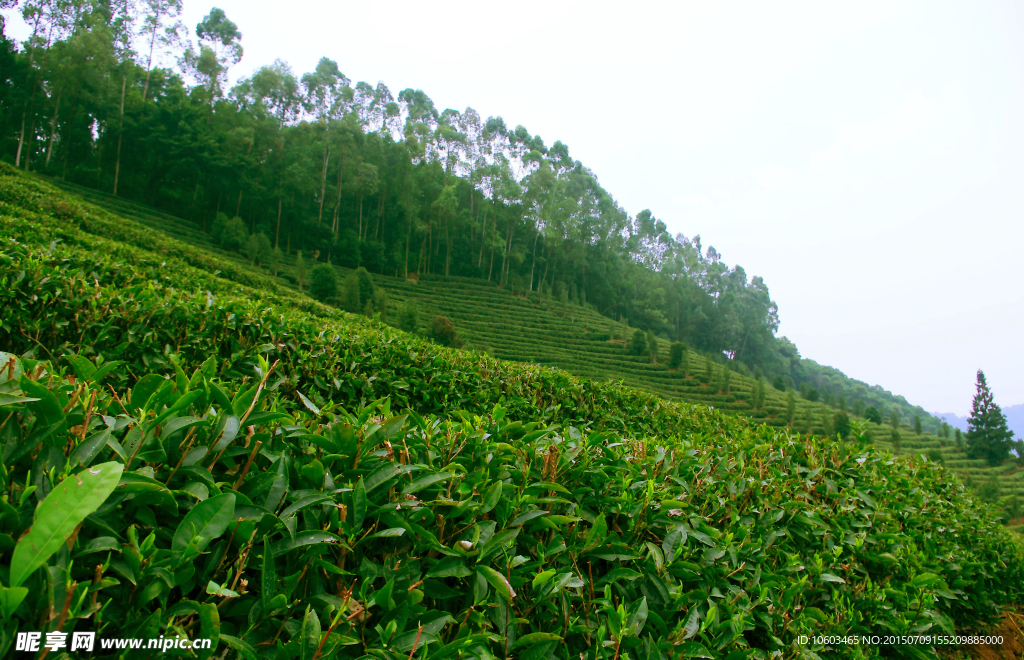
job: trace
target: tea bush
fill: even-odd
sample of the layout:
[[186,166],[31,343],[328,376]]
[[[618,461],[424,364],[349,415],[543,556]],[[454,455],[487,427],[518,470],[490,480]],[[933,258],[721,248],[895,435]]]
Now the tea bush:
[[[210,637],[215,645],[199,657],[288,658],[561,658],[790,657],[851,651],[798,645],[800,635],[949,633],[988,626],[1003,605],[1020,602],[1024,575],[1021,547],[950,472],[930,461],[907,461],[863,444],[854,425],[850,442],[803,437],[703,407],[672,402],[612,383],[587,381],[550,368],[506,362],[448,349],[321,304],[205,255],[57,199],[0,171],[0,374],[0,656],[13,654],[14,634],[24,630],[94,630],[107,637]],[[894,650],[911,657],[937,657],[927,646]]]

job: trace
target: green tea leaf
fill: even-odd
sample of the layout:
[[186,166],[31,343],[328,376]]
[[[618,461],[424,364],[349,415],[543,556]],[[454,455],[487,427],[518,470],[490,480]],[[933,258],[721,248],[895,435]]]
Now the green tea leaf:
[[494,509],[500,499],[502,491],[502,481],[496,481],[484,494],[482,512],[486,513]]
[[307,607],[305,615],[303,619],[299,633],[299,653],[300,660],[312,660],[319,647],[321,639],[321,625],[318,617],[316,613],[311,607]]
[[353,525],[357,530],[362,527],[367,511],[367,497],[363,479],[361,478],[355,485],[353,492]]
[[263,553],[262,570],[260,575],[261,585],[260,597],[265,612],[267,611],[269,603],[278,594],[278,588],[274,558],[271,546],[269,534],[263,537]]
[[246,642],[236,637],[221,633],[219,638],[229,646],[236,651],[240,653],[245,660],[260,660],[259,655],[255,648]]
[[529,645],[553,641],[558,642],[562,641],[563,638],[554,633],[540,632],[534,632],[520,637],[513,645],[513,649]]
[[695,642],[685,642],[675,648],[680,653],[682,658],[692,658],[713,659],[717,657],[704,646]]
[[311,401],[304,395],[300,392],[296,392],[304,406],[311,411],[314,415],[319,416],[321,413],[320,409]]
[[79,379],[85,381],[90,380],[96,371],[96,367],[85,357],[78,355],[66,355],[65,358],[70,363]]
[[294,539],[284,539],[274,544],[272,550],[274,556],[276,557],[286,553],[291,550],[307,546],[321,544],[340,543],[341,539],[337,536],[328,532],[316,531],[311,532],[304,532],[297,534]]
[[3,619],[10,619],[17,608],[28,594],[29,590],[25,587],[8,587],[0,586],[0,610],[3,614]]
[[515,598],[516,593],[505,576],[487,565],[477,565],[477,572],[489,583],[494,587],[496,591],[508,600]]
[[435,483],[451,480],[455,475],[447,473],[435,473],[422,476],[415,479],[402,489],[403,494],[413,494]]
[[549,581],[553,577],[555,576],[557,572],[553,570],[547,570],[540,573],[535,576],[532,582],[532,587],[536,588],[537,587],[542,585]]
[[200,502],[182,519],[177,528],[172,541],[171,548],[173,552],[184,552],[189,545],[194,543],[197,551],[201,552],[210,542],[224,534],[233,520],[235,503],[235,493],[225,493]]
[[601,545],[604,541],[607,535],[607,523],[603,514],[599,513],[595,515],[594,523],[587,535],[582,552],[587,552]]
[[368,475],[364,480],[364,486],[366,493],[369,493],[381,484],[398,475],[400,470],[396,464],[388,462],[383,464]]
[[116,462],[108,462],[82,471],[63,480],[52,490],[36,509],[33,524],[28,533],[19,540],[11,560],[10,582],[12,587],[17,587],[49,558],[71,535],[77,526],[102,505],[114,490],[123,470],[123,464]]

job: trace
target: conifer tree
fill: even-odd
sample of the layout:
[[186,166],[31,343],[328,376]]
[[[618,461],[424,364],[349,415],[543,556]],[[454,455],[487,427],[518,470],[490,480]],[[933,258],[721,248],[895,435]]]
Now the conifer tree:
[[914,415],[914,427],[916,435],[922,435],[923,431],[922,423],[919,415]]
[[969,458],[985,458],[991,466],[1004,462],[1009,455],[1013,433],[1008,430],[1006,420],[999,406],[994,401],[983,373],[980,369],[977,373],[976,392],[972,402],[972,409],[968,420],[967,443],[967,453]]
[[795,413],[796,403],[794,391],[791,388],[787,393],[787,406],[786,413],[787,425],[792,426],[795,419]]

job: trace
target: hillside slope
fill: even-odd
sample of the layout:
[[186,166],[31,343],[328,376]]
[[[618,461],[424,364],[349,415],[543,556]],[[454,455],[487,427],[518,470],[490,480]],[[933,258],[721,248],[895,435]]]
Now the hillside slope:
[[[765,403],[754,410],[755,379],[730,370],[727,391],[723,383],[727,365],[690,350],[686,373],[668,369],[668,342],[661,342],[659,364],[628,354],[621,338],[631,331],[590,309],[533,295],[529,298],[512,294],[486,281],[457,278],[437,278],[414,281],[375,274],[374,283],[387,293],[392,311],[410,300],[420,309],[422,324],[436,314],[451,318],[469,348],[502,359],[556,367],[585,378],[617,382],[673,400],[706,405],[779,428],[787,427],[800,434],[832,431],[836,408],[795,395],[792,425],[788,419],[788,395],[765,383]],[[52,181],[74,196],[66,198],[70,204],[82,199],[127,220],[156,231],[161,235],[199,249],[190,259],[198,266],[244,284],[301,296],[295,283],[294,255],[286,256],[276,278],[267,270],[251,266],[240,254],[222,249],[197,225],[138,204],[80,186]],[[916,456],[924,454],[943,461],[990,501],[1018,497],[1009,507],[1011,519],[1023,515],[1017,503],[1024,504],[1024,472],[1011,463],[992,468],[982,460],[967,458],[963,447],[957,447],[951,440],[938,437],[928,421],[922,435],[914,431],[912,414],[924,411],[901,403],[896,397],[863,388],[864,404],[899,407],[901,416],[900,441],[893,443],[891,427],[856,417],[874,443],[894,453]],[[338,277],[346,277],[351,271],[338,267]]]
[[[216,657],[230,649],[247,658],[406,658],[420,650],[426,658],[570,658],[767,657],[839,651],[822,644],[799,645],[800,635],[956,633],[985,626],[1022,595],[1024,558],[1010,535],[944,469],[928,462],[898,460],[867,445],[805,438],[717,411],[550,369],[446,349],[365,319],[331,309],[212,256],[86,206],[0,166],[1,350],[0,405],[4,415],[0,569],[4,610],[0,654],[8,654],[16,631],[31,628],[63,601],[58,626],[99,631],[101,637],[204,637],[214,641],[199,657]],[[901,649],[908,657],[937,657],[929,644]],[[51,525],[53,541],[34,545]]]

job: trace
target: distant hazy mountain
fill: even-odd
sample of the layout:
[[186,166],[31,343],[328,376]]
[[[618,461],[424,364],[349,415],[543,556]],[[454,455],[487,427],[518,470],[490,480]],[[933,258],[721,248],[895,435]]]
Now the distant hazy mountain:
[[1009,428],[1014,432],[1015,438],[1019,440],[1024,439],[1024,404],[1015,405],[1003,408],[1003,412],[1007,419]]
[[959,428],[963,431],[967,432],[967,417],[960,417],[953,413],[931,413],[936,417],[942,419],[955,428]]
[[[1024,403],[1001,408],[1007,420],[1009,429],[1014,433],[1015,439],[1024,439]],[[967,431],[967,416],[960,417],[952,413],[933,413],[933,415],[944,420],[949,424],[955,428],[959,428],[963,431]]]

